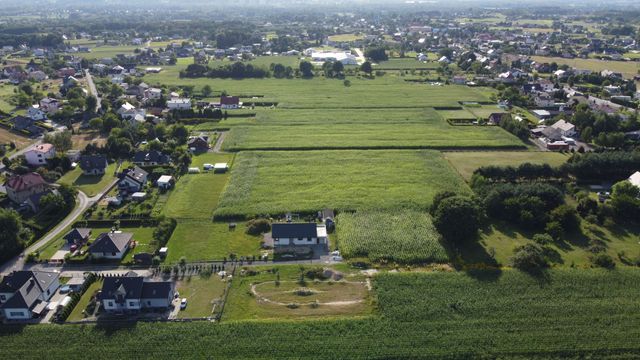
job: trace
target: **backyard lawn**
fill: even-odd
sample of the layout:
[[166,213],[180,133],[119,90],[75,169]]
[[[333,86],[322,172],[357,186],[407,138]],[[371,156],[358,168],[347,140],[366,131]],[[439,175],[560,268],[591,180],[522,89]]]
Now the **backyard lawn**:
[[96,195],[106,187],[108,183],[114,179],[114,173],[118,164],[114,162],[108,165],[104,175],[100,176],[91,176],[82,174],[82,171],[79,166],[67,173],[58,180],[59,183],[63,184],[76,186],[80,191],[84,192],[87,196],[91,197]]
[[176,263],[184,256],[189,262],[200,260],[221,260],[233,253],[239,256],[254,256],[258,257],[261,253],[260,245],[262,240],[262,236],[252,236],[245,233],[245,226],[243,222],[238,223],[236,230],[229,230],[229,225],[225,222],[212,222],[208,220],[178,220],[178,224],[172,236],[167,245],[168,249],[168,253],[165,264]]
[[211,317],[220,310],[227,282],[222,281],[220,277],[213,273],[211,276],[206,277],[199,275],[190,276],[176,282],[176,289],[179,293],[181,298],[186,298],[188,302],[186,308],[179,311],[177,318],[194,318]]
[[76,305],[72,311],[66,321],[79,321],[85,319],[83,312],[87,307],[90,301],[94,294],[102,288],[103,281],[98,280],[89,286]]

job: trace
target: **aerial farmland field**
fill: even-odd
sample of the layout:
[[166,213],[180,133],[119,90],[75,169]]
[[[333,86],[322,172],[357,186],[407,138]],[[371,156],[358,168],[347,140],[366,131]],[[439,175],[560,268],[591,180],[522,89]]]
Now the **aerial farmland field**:
[[417,109],[405,109],[381,110],[373,112],[362,109],[328,109],[320,111],[306,110],[258,110],[256,118],[223,120],[221,124],[249,125],[247,126],[233,126],[231,131],[224,144],[225,150],[288,149],[395,148],[524,148],[524,143],[499,127],[479,126],[451,126],[433,108]]
[[434,194],[440,190],[449,190],[461,192],[469,192],[463,181],[437,151],[385,150],[344,150],[340,151],[307,151],[241,152],[236,157],[230,180],[220,200],[215,216],[220,217],[266,214],[280,214],[288,211],[313,212],[323,208],[331,208],[341,210],[372,209],[392,209],[407,208],[426,209],[430,204]]

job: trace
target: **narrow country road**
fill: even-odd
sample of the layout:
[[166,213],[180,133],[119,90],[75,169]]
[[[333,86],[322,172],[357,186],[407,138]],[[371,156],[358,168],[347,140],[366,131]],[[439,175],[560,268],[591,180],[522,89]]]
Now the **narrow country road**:
[[78,191],[76,208],[75,206],[74,210],[49,232],[37,241],[25,249],[21,254],[6,262],[0,266],[0,274],[6,274],[16,270],[22,270],[25,266],[25,262],[24,262],[26,254],[39,250],[49,242],[59,237],[64,230],[71,225],[91,206],[98,201],[117,183],[118,179],[116,178],[107,185],[103,190],[93,197],[89,197],[81,191]]
[[[41,144],[42,142],[42,138],[39,138],[37,141],[30,145],[8,156],[9,159],[13,159],[19,156],[23,155],[28,151]],[[5,166],[0,161],[0,172],[4,171]]]
[[219,153],[223,151],[221,151],[222,145],[223,143],[227,133],[226,131],[222,131],[224,132],[219,132],[219,135],[216,141],[212,150],[212,152]]
[[101,108],[101,100],[98,94],[97,90],[93,81],[92,74],[91,76],[89,69],[85,70],[85,75],[89,89],[90,93],[96,98],[97,102],[96,108],[96,112],[98,112]]

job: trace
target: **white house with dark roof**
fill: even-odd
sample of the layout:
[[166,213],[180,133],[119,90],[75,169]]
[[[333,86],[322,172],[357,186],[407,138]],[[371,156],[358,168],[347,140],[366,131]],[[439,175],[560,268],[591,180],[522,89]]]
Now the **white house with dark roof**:
[[130,247],[133,239],[133,234],[131,233],[116,231],[105,233],[101,233],[93,242],[89,248],[89,252],[95,259],[122,259]]
[[279,246],[302,245],[314,245],[327,243],[327,234],[325,224],[305,223],[274,223],[272,226],[272,236],[275,247]]
[[105,174],[106,169],[108,165],[106,157],[103,155],[81,155],[79,162],[80,167],[82,170],[84,175],[101,175]]
[[48,301],[54,294],[60,285],[58,273],[37,271],[16,271],[4,277],[0,285],[0,309],[7,320],[28,320],[43,313],[46,307]]
[[137,166],[135,166],[124,171],[121,176],[121,179],[118,185],[119,189],[124,190],[128,192],[137,192],[143,189],[147,181],[148,176],[148,172],[142,169]]
[[104,279],[100,297],[104,310],[108,313],[137,313],[145,309],[154,310],[169,309],[175,292],[173,283],[164,281],[159,282],[153,281],[147,281],[142,277],[130,271],[127,275],[120,277],[108,277]]

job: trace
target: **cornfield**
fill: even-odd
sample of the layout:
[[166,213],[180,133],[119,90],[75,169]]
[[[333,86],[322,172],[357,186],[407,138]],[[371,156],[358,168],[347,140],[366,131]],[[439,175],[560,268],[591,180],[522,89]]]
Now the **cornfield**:
[[359,257],[366,257],[375,262],[424,263],[442,263],[448,260],[447,254],[440,242],[440,237],[433,225],[429,215],[422,212],[410,210],[403,210],[396,212],[371,212],[341,213],[336,218],[339,249],[344,257],[350,258]]

